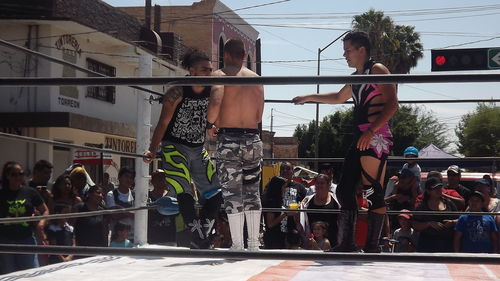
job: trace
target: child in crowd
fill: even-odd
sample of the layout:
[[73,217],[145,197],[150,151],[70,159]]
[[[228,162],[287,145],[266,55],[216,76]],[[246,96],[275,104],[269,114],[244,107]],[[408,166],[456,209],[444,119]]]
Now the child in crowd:
[[310,238],[309,239],[310,245],[312,250],[327,250],[331,248],[330,241],[326,238],[328,226],[329,225],[325,222],[321,221],[317,221],[312,224],[312,228],[313,232]]
[[[394,252],[415,252],[416,248],[416,233],[411,225],[411,214],[403,214],[398,214],[398,222],[401,228],[396,229],[393,235],[393,239],[397,241],[394,248]],[[409,210],[401,210],[404,212]]]
[[402,169],[408,169],[412,171],[415,176],[417,184],[418,187],[419,185],[419,190],[418,188],[419,194],[424,192],[423,191],[420,187],[421,175],[421,169],[417,162],[417,158],[419,157],[419,151],[416,147],[410,146],[405,149],[403,153],[403,157],[407,159],[405,164],[403,165]]
[[[454,252],[477,253],[496,253],[498,249],[498,229],[492,216],[488,215],[461,215],[455,227],[454,244]],[[488,211],[483,208],[485,198],[483,194],[475,190],[470,196],[468,201],[469,207],[469,211],[474,212]]]
[[129,235],[131,229],[130,225],[119,222],[118,221],[115,225],[113,233],[112,232],[110,247],[133,247],[133,245],[130,240],[126,239]]
[[[75,238],[73,228],[73,226],[69,225],[67,219],[59,219],[55,220],[51,220],[47,227],[46,232],[50,245],[65,246],[75,246]],[[69,261],[73,260],[73,255],[49,255],[49,263],[51,264]],[[54,206],[54,214],[66,214],[71,212],[72,206],[66,205],[61,205],[59,204]]]

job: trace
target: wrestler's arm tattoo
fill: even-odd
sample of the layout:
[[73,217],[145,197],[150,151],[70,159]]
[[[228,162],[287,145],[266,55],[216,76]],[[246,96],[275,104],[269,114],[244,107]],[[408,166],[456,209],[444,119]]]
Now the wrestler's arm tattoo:
[[183,95],[181,87],[173,87],[169,89],[164,96],[164,102],[168,102],[170,104],[174,104],[176,100],[180,98]]

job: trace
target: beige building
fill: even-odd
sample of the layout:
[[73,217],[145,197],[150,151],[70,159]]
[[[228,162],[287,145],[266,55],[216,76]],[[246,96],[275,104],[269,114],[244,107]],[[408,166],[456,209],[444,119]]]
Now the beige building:
[[273,146],[274,150],[274,157],[277,158],[297,158],[298,156],[298,144],[299,146],[298,138],[294,137],[274,137],[274,142]]
[[[0,10],[8,13],[0,12],[0,38],[45,54],[109,76],[139,76],[139,57],[145,54],[153,56],[152,68],[153,76],[181,76],[186,73],[174,63],[165,60],[157,54],[158,41],[150,40],[150,31],[144,29],[139,20],[101,1],[95,0],[46,1],[21,2],[15,5],[0,3]],[[126,86],[87,87],[83,86],[48,86],[44,87],[0,87],[0,131],[14,134],[88,146],[102,146],[116,151],[135,152],[137,109],[137,90]],[[29,143],[0,137],[1,164],[11,160],[19,161],[28,171],[38,159],[46,159],[55,165],[54,178],[72,163],[83,162],[94,180],[100,181],[99,167],[101,163],[101,156],[90,151],[40,144]],[[10,48],[1,46],[0,54],[0,77],[88,77],[86,73]],[[127,166],[134,168],[134,158],[111,155],[103,155],[104,172],[108,172],[115,181],[119,167]],[[162,108],[156,101],[152,106],[152,119],[155,124]],[[163,85],[155,85],[152,90],[161,93],[166,90]]]

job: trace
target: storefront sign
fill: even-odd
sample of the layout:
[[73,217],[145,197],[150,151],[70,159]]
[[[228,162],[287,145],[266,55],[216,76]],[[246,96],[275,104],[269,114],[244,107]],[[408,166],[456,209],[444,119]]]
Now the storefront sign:
[[61,105],[70,107],[75,108],[80,108],[80,104],[79,101],[62,97],[58,97],[58,103]]
[[65,52],[71,53],[72,55],[76,56],[76,54],[81,55],[82,50],[81,49],[79,43],[75,37],[69,34],[64,34],[66,35],[61,35],[55,43],[56,48]]
[[110,137],[105,137],[105,148],[106,148],[118,151],[125,152],[135,153],[136,151],[136,141],[118,138]]

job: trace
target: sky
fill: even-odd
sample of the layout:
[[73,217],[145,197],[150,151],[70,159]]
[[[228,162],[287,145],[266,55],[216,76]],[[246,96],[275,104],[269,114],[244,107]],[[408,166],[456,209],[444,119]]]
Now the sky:
[[[345,1],[319,0],[283,0],[222,0],[224,4],[233,10],[262,5],[258,7],[240,10],[236,12],[259,32],[262,43],[262,76],[317,76],[317,60],[318,48],[323,48],[345,31],[350,30],[353,16],[361,14],[372,8],[392,18],[395,24],[415,26],[415,32],[419,32],[424,49],[424,56],[411,71],[412,74],[431,74],[431,49],[444,48],[479,48],[500,47],[500,30],[497,25],[500,20],[500,5],[499,1],[427,0],[416,1],[356,0]],[[500,98],[499,83],[444,83],[440,84],[399,84],[398,95],[400,100],[479,99]],[[263,128],[269,130],[273,113],[273,129],[277,136],[291,136],[297,124],[308,123],[315,118],[316,105],[301,105],[266,103],[263,118]],[[448,137],[456,141],[454,130],[460,120],[461,116],[474,110],[477,104],[465,103],[456,104],[441,103],[424,105],[427,111],[449,127]],[[340,39],[322,52],[320,75],[348,75],[355,70],[348,67],[343,57],[342,42]],[[265,86],[265,99],[278,99],[289,100],[298,95],[316,93],[316,85]],[[320,120],[325,116],[352,105],[320,105]],[[112,6],[141,6],[146,1],[136,0],[106,0]],[[153,0],[152,4],[165,5],[190,5],[194,1],[174,0]],[[320,92],[338,91],[343,85],[320,85]],[[490,70],[485,73],[499,73],[499,70]]]

